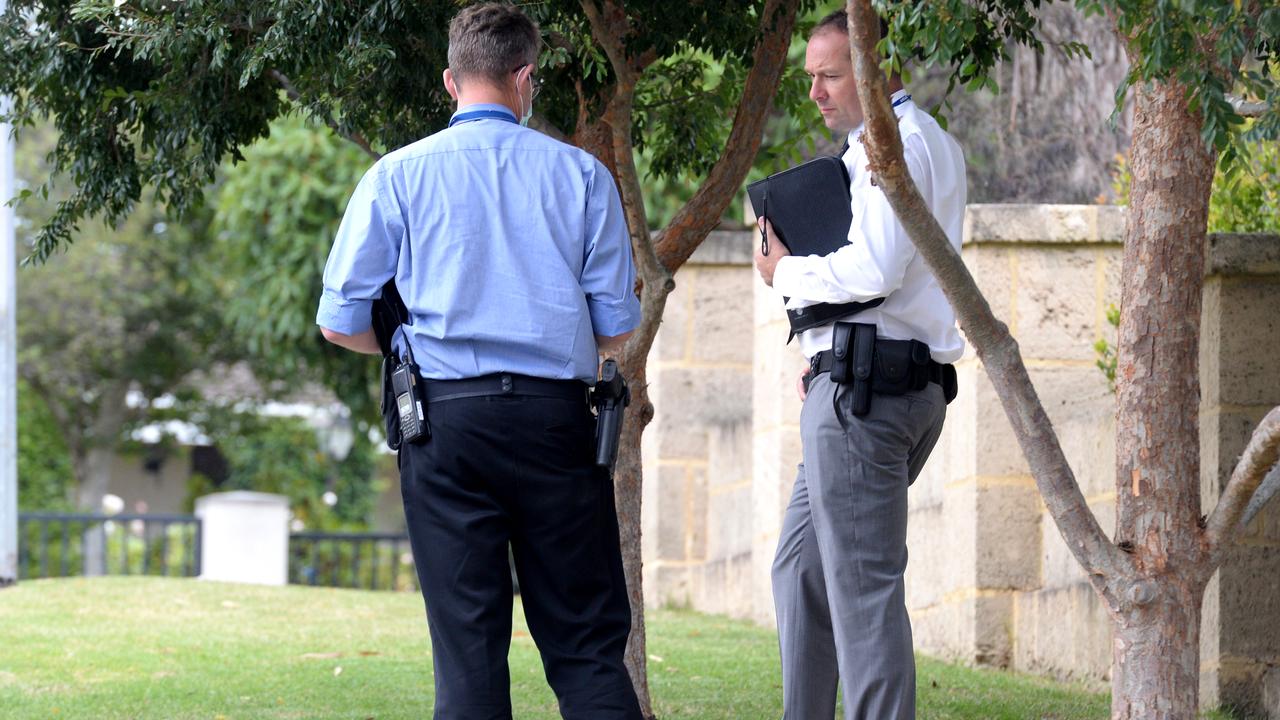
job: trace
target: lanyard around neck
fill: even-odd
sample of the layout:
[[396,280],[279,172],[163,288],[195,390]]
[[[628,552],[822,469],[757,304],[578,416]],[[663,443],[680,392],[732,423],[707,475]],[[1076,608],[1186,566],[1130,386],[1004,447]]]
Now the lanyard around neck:
[[449,127],[463,123],[483,119],[497,119],[516,124],[518,124],[516,120],[510,113],[496,110],[474,110],[457,114],[449,121]]

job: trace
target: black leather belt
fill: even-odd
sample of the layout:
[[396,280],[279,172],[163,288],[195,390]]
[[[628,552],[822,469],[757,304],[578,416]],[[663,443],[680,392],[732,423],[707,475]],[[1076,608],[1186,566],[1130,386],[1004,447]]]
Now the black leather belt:
[[511,373],[498,373],[474,378],[451,380],[434,380],[428,379],[423,382],[427,403],[454,399],[494,396],[545,397],[587,402],[589,397],[589,385],[579,380],[559,380],[534,377]]
[[[833,354],[829,349],[819,352],[810,359],[810,372],[805,380],[806,388],[811,379],[822,373],[830,372],[833,361]],[[952,365],[941,364],[931,359],[928,368],[929,381],[938,384],[946,389],[946,379],[949,375],[954,378],[954,370]]]

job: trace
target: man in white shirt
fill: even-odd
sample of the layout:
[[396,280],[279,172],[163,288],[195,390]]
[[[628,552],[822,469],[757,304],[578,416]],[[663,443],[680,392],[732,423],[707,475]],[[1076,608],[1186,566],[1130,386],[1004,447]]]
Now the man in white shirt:
[[[810,94],[833,133],[849,135],[843,156],[850,178],[852,216],[847,245],[826,256],[792,257],[762,217],[770,253],[757,249],[755,263],[764,281],[789,299],[788,310],[826,303],[825,316],[841,321],[798,329],[801,349],[811,361],[801,384],[803,459],[784,521],[773,569],[773,586],[782,658],[785,720],[834,718],[838,681],[844,690],[845,717],[883,720],[915,716],[915,675],[910,625],[904,602],[903,576],[906,564],[907,493],[941,433],[946,404],[956,391],[953,364],[964,352],[952,308],[880,190],[872,182],[861,141],[863,114],[856,93],[844,11],[838,11],[821,20],[810,36],[804,67],[812,82]],[[959,145],[925,112],[916,107],[896,76],[889,83],[909,171],[925,201],[959,251],[966,195],[965,163]]]

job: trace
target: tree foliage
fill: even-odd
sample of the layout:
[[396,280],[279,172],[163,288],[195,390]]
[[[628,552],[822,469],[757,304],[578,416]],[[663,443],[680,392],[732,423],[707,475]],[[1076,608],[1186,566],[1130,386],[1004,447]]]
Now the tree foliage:
[[[15,0],[0,23],[0,91],[21,95],[11,119],[21,125],[42,114],[52,117],[63,135],[53,159],[74,178],[75,192],[42,229],[33,255],[38,261],[69,242],[76,223],[95,214],[116,222],[130,211],[145,187],[154,188],[160,204],[177,212],[191,209],[223,159],[240,159],[243,149],[266,134],[271,121],[294,107],[375,155],[442,128],[451,105],[438,79],[445,62],[447,20],[461,4],[448,0],[409,4],[398,0],[359,0],[348,3],[134,0]],[[539,62],[546,83],[535,118],[538,127],[589,150],[614,172],[619,184],[641,280],[639,286],[646,317],[620,358],[639,389],[629,413],[634,417],[616,481],[629,587],[637,614],[643,604],[639,589],[639,433],[653,413],[644,391],[644,366],[675,271],[714,227],[751,167],[797,13],[813,7],[813,0],[753,0],[733,3],[693,0],[684,3],[550,0],[525,7],[541,23],[546,47]],[[633,159],[636,145],[651,155],[657,176],[696,182],[698,189],[659,235],[650,235]],[[644,683],[643,617],[637,615],[628,657],[633,677]]]
[[336,137],[332,132],[295,116],[276,120],[270,125],[270,135],[243,150],[244,161],[227,165],[217,196],[213,230],[228,297],[222,313],[237,342],[243,345],[260,380],[312,378],[326,383],[351,405],[363,426],[374,420],[370,389],[376,374],[372,358],[347,352],[324,341],[314,328],[316,304],[321,288],[321,274],[347,200],[371,159],[350,142]]
[[[367,527],[379,489],[373,479],[376,459],[375,446],[357,436],[346,455],[340,458],[334,457],[314,428],[301,418],[272,416],[253,405],[205,405],[194,408],[189,417],[219,441],[217,446],[227,460],[228,477],[216,487],[206,479],[196,479],[190,489],[190,500],[213,491],[247,490],[279,494],[288,498],[294,518],[310,530],[330,530]],[[333,493],[331,506],[325,500],[325,493]]]
[[[1130,86],[1157,81],[1175,81],[1186,88],[1190,110],[1201,115],[1203,140],[1220,155],[1220,163],[1230,168],[1249,154],[1248,144],[1280,137],[1280,87],[1276,82],[1275,65],[1280,56],[1280,7],[1260,1],[1223,2],[1218,0],[1077,0],[1077,4],[1090,12],[1104,13],[1113,21],[1117,33],[1129,42],[1131,66],[1128,77],[1116,90],[1117,105],[1121,104]],[[1245,120],[1234,108],[1228,96],[1235,93],[1269,104],[1270,110],[1245,131]]]
[[[129,220],[114,230],[96,222],[82,230],[80,241],[44,265],[23,267],[18,274],[18,365],[24,386],[38,397],[56,423],[27,429],[56,430],[61,439],[29,437],[29,441],[49,448],[66,447],[76,479],[84,485],[90,470],[88,457],[95,449],[109,452],[124,440],[131,425],[143,419],[148,401],[182,389],[182,381],[190,371],[228,357],[229,347],[223,340],[218,312],[221,297],[217,277],[205,271],[210,262],[201,221],[184,227],[167,223],[163,211],[144,201]],[[69,194],[59,186],[47,185],[49,193],[34,194],[18,208],[19,253],[29,250],[39,229]],[[30,131],[17,156],[17,178],[30,186],[53,174],[40,155],[56,143],[47,125]],[[140,401],[126,406],[125,397],[135,390]],[[106,477],[104,468],[98,467],[98,477]]]
[[68,448],[63,440],[60,428],[41,397],[24,382],[18,381],[17,469],[19,510],[23,511],[56,510],[69,510],[73,508],[75,477],[69,458]]
[[224,158],[240,158],[240,149],[267,134],[270,121],[295,103],[344,134],[367,137],[383,148],[405,144],[448,116],[448,99],[434,74],[421,72],[423,67],[442,67],[447,44],[442,32],[454,7],[450,2],[420,3],[378,0],[355,3],[248,2],[243,0],[199,0],[177,3],[160,0],[116,3],[112,0],[15,0],[0,21],[0,93],[16,98],[10,120],[19,128],[50,116],[60,135],[52,156],[55,173],[68,174],[75,188],[43,226],[33,249],[38,260],[72,240],[72,232],[85,217],[101,215],[114,225],[127,216],[150,187],[157,205],[179,215],[197,207]]
[[[271,121],[295,108],[375,154],[399,147],[443,127],[453,107],[438,78],[446,63],[448,21],[459,5],[447,0],[413,3],[390,0],[314,4],[287,1],[197,0],[175,4],[166,0],[14,0],[0,22],[0,92],[17,98],[10,119],[20,128],[51,117],[60,136],[52,155],[54,173],[66,173],[75,187],[42,226],[32,251],[38,261],[72,240],[74,230],[84,218],[100,215],[113,224],[122,220],[151,188],[156,205],[179,215],[197,207],[224,159],[242,160],[244,148],[269,134]],[[737,101],[758,29],[762,0],[745,3],[633,3],[628,9],[632,29],[627,42],[658,59],[646,69],[635,108],[636,145],[650,154],[653,176],[694,181],[716,160],[733,120],[723,111]],[[613,81],[613,70],[593,39],[579,3],[559,0],[526,8],[543,24],[545,47],[540,71],[548,81],[537,110],[552,131],[572,137],[583,105],[589,113]],[[799,105],[798,76],[792,72],[792,89],[780,97],[789,106]]]

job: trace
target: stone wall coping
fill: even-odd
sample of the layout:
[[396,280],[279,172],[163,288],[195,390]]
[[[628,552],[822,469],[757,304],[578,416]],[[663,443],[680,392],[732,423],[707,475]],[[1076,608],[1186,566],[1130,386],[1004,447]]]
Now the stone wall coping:
[[[967,206],[963,239],[964,245],[999,244],[1121,244],[1124,238],[1126,209],[1122,206],[1099,205],[1017,204],[974,204]],[[1206,273],[1211,275],[1258,274],[1263,275],[1280,274],[1280,235],[1256,233],[1220,233],[1209,235],[1206,250]],[[687,264],[709,266],[751,266],[756,233],[749,229],[736,230],[713,230],[692,255]]]
[[963,235],[963,244],[1007,243],[1100,244],[1122,244],[1125,228],[1124,207],[1108,205],[1006,204],[972,204],[967,206]]
[[1209,235],[1206,248],[1206,275],[1280,275],[1280,235],[1257,233],[1218,233]]
[[694,252],[688,261],[687,265],[736,266],[751,266],[753,262],[753,247],[751,238],[759,235],[748,229],[741,230],[713,230]]

